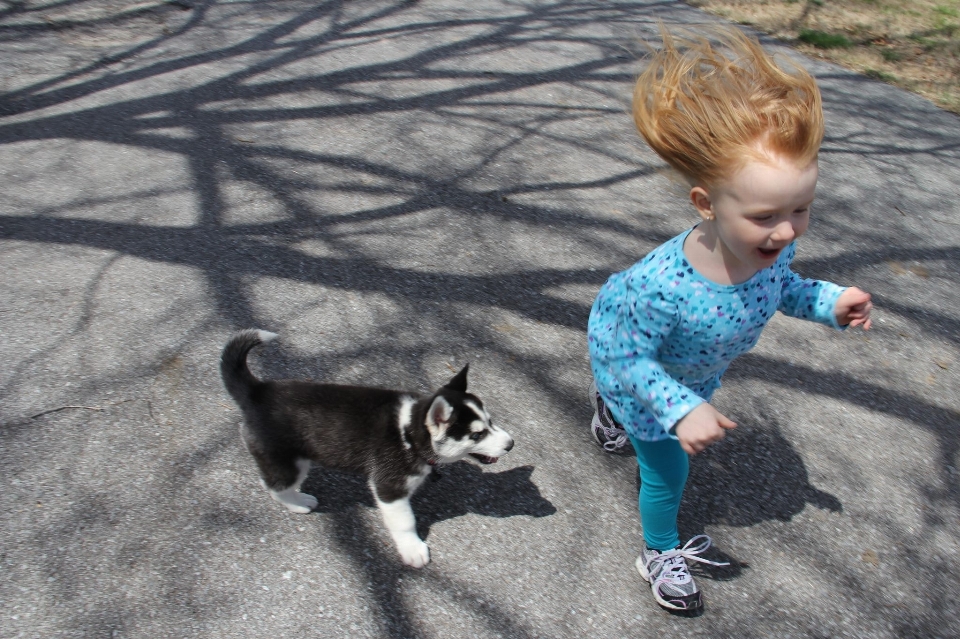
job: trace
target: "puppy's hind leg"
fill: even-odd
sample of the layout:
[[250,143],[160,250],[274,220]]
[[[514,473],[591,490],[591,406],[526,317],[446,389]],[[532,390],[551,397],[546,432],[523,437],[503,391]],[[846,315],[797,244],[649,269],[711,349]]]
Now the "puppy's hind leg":
[[[296,468],[295,475],[293,469],[283,469],[289,471],[280,473],[289,476],[280,478],[267,478],[265,473],[261,482],[270,493],[271,497],[292,512],[302,514],[311,512],[318,504],[318,500],[311,495],[299,492],[299,488],[305,479],[310,469],[310,461],[302,458],[295,461]],[[291,485],[290,478],[294,478]],[[279,488],[285,484],[286,488]]]
[[371,482],[371,488],[376,502],[382,514],[386,526],[395,542],[403,563],[415,568],[420,568],[427,564],[430,559],[428,546],[419,537],[416,531],[415,518],[409,500],[409,495],[388,502],[381,500],[375,486]]

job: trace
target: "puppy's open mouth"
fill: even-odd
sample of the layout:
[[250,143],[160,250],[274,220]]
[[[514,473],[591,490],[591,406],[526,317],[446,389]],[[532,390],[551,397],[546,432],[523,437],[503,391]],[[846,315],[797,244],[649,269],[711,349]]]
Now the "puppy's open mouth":
[[484,464],[492,464],[498,461],[498,457],[492,457],[474,453],[470,453],[470,456],[476,459]]

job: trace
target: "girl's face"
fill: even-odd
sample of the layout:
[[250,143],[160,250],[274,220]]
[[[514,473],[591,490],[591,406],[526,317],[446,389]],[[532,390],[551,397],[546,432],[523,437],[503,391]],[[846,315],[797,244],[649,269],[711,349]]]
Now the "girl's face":
[[750,274],[774,264],[783,249],[806,231],[809,221],[810,207],[814,199],[818,175],[817,160],[799,168],[793,161],[768,154],[768,160],[763,162],[752,160],[728,179],[711,188],[695,187],[691,190],[691,199],[708,226],[705,232],[714,234],[719,242],[725,264],[730,271]]

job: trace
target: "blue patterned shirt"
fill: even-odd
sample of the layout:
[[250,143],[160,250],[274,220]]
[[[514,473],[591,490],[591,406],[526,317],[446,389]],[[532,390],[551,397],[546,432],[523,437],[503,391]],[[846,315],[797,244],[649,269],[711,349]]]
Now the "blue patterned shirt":
[[711,398],[729,364],[756,344],[765,325],[776,311],[838,328],[834,312],[835,304],[844,288],[828,282],[801,278],[789,269],[796,251],[793,243],[783,250],[775,263],[741,284],[719,285],[700,275],[685,258],[682,247],[690,229],[660,246],[630,268],[610,277],[597,296],[588,322],[588,341],[592,370],[598,389],[617,421],[634,437],[647,442],[673,438],[672,427],[695,407]]

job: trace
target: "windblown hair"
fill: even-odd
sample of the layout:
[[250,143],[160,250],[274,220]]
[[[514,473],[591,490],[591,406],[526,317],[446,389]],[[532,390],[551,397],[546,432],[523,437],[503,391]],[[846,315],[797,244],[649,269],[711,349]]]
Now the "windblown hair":
[[705,37],[687,33],[672,34],[661,24],[662,46],[654,52],[634,88],[633,115],[638,130],[652,149],[692,184],[711,185],[728,178],[750,160],[764,161],[772,153],[794,161],[801,167],[816,159],[823,135],[823,121],[821,97],[815,81],[807,71],[794,64],[782,68],[756,41],[735,28],[719,29],[711,32],[721,44],[717,47]]

